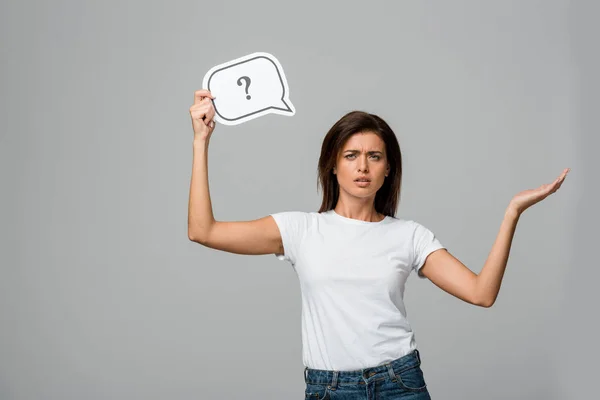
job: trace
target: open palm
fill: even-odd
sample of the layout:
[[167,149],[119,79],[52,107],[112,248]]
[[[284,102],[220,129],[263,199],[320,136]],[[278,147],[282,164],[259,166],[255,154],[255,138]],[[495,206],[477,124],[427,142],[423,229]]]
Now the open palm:
[[558,190],[564,181],[571,168],[566,168],[552,183],[544,184],[537,188],[523,191],[514,196],[510,204],[519,214],[526,210],[526,209],[539,202]]

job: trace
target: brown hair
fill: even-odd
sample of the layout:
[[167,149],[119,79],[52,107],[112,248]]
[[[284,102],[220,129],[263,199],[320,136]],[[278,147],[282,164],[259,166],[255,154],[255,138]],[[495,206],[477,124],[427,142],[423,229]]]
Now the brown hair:
[[339,185],[333,171],[339,153],[346,142],[353,134],[361,132],[372,132],[376,134],[384,141],[386,157],[390,167],[390,171],[381,188],[377,191],[374,202],[374,206],[376,211],[387,216],[395,217],[400,198],[400,193],[402,174],[402,160],[400,147],[395,134],[387,123],[376,115],[360,111],[352,111],[343,116],[330,128],[323,141],[318,166],[318,181],[323,191],[323,198],[319,213],[334,209],[339,197]]

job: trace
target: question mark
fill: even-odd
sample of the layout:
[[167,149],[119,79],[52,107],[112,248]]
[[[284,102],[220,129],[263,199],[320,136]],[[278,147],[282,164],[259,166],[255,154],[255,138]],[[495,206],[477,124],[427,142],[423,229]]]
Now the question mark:
[[249,100],[252,98],[250,97],[252,96],[248,95],[248,89],[250,85],[251,81],[251,79],[250,78],[246,76],[241,76],[237,81],[238,86],[242,86],[242,82],[240,81],[244,80],[246,82],[245,93],[247,94],[246,98]]

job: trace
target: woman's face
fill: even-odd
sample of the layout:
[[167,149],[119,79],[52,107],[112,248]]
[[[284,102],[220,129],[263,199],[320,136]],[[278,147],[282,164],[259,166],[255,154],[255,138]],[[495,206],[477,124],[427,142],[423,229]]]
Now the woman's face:
[[[378,135],[372,132],[354,133],[346,142],[338,155],[334,169],[340,188],[349,194],[358,197],[374,197],[378,189],[383,185],[386,175],[389,174],[389,167],[385,150],[385,143]],[[370,182],[359,182],[356,180],[362,177],[366,177]]]

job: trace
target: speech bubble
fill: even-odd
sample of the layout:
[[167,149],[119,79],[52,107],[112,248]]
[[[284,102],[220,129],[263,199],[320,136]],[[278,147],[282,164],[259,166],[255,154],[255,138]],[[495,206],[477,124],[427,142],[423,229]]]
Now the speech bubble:
[[283,69],[279,62],[273,55],[263,52],[256,52],[216,66],[210,69],[204,77],[202,87],[209,90],[216,98],[212,101],[215,109],[215,120],[221,124],[230,125],[236,125],[271,113],[289,116],[295,115],[295,109],[289,98],[289,89]]

